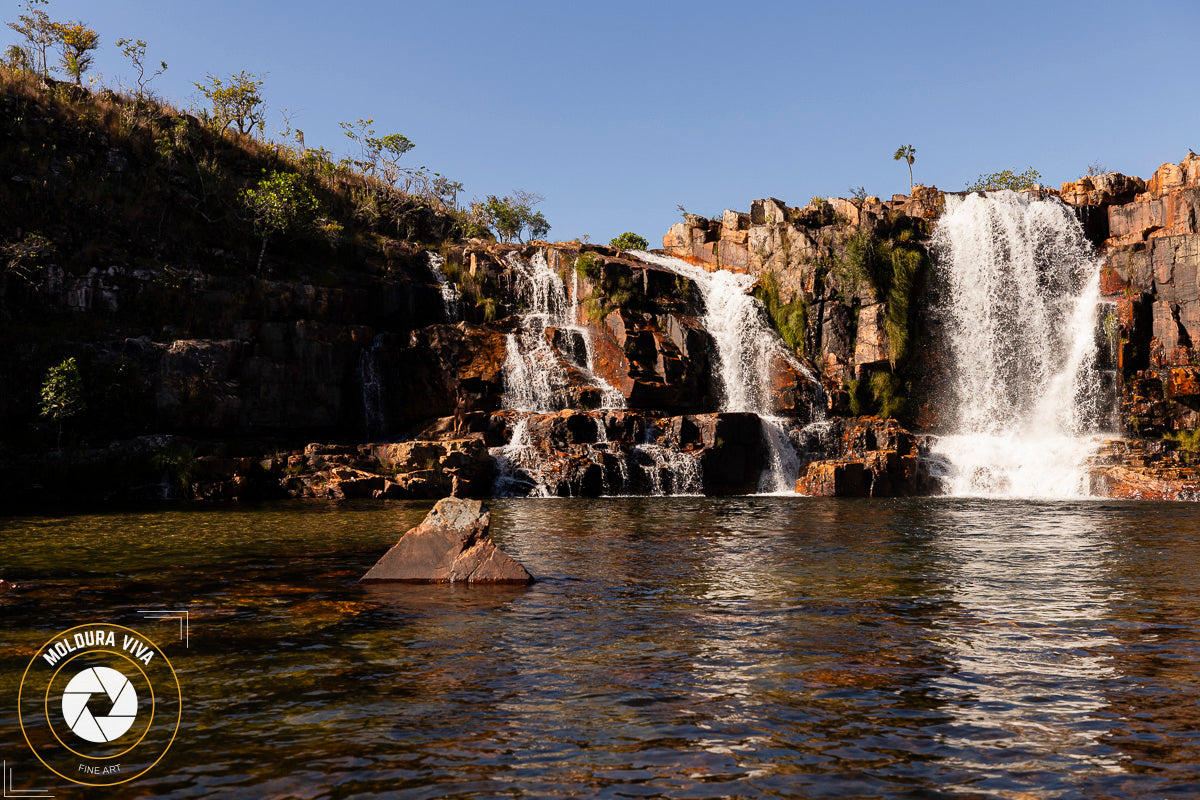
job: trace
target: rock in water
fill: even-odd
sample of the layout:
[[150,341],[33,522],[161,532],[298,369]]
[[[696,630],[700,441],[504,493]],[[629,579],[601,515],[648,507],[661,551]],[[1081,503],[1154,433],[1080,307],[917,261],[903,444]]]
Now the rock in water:
[[403,582],[452,582],[522,584],[532,583],[533,578],[523,566],[495,546],[487,532],[491,514],[481,501],[449,497],[439,501],[421,524],[407,531],[400,539],[361,579],[360,583]]

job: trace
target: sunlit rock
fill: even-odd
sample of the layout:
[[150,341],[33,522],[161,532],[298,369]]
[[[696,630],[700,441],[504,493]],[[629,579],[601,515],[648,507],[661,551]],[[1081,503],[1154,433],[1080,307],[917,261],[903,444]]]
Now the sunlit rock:
[[420,524],[406,532],[401,538],[361,579],[362,583],[398,582],[524,584],[532,582],[533,578],[524,567],[494,545],[488,533],[491,514],[482,502],[449,497],[439,501]]

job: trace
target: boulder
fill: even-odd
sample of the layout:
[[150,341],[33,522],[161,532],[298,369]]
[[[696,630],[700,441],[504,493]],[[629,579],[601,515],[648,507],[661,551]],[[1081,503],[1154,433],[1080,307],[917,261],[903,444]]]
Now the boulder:
[[18,588],[18,584],[16,584],[4,579],[0,579],[0,594],[2,594]]
[[534,580],[524,567],[495,546],[488,534],[491,513],[482,502],[449,497],[439,501],[420,524],[406,532],[401,538],[361,579],[360,583],[406,582],[431,583],[461,582],[496,584],[528,584]]
[[823,497],[866,497],[870,495],[870,477],[862,463],[830,460],[809,463],[805,473],[798,478],[795,489],[798,494]]

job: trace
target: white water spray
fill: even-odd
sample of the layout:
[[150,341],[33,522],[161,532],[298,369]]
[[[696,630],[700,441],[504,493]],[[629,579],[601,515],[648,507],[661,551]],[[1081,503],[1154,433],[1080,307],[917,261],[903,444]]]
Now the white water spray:
[[521,317],[518,331],[509,335],[506,344],[503,407],[516,410],[548,413],[569,407],[571,380],[562,356],[551,342],[548,328],[558,328],[562,342],[570,348],[567,354],[586,380],[601,393],[601,408],[624,408],[624,396],[613,386],[592,372],[593,357],[590,336],[586,327],[578,324],[575,315],[578,303],[574,294],[569,300],[563,280],[549,265],[544,251],[538,250],[529,261],[514,252],[506,256],[517,280],[516,290],[528,309]]
[[769,393],[773,360],[782,357],[814,386],[817,397],[822,393],[820,382],[814,374],[786,348],[767,320],[762,305],[748,293],[755,280],[754,276],[722,270],[710,272],[677,258],[639,251],[629,253],[638,259],[661,267],[692,280],[702,294],[706,310],[705,325],[716,345],[722,412],[754,412],[761,419],[763,440],[767,448],[768,464],[760,478],[759,491],[766,493],[793,493],[799,470],[799,460],[784,425],[785,420],[774,415]]
[[1099,271],[1094,252],[1072,211],[1057,199],[1037,200],[1006,191],[983,196],[947,197],[947,207],[937,226],[932,242],[945,287],[943,310],[951,360],[949,367],[953,434],[941,437],[934,450],[950,461],[947,489],[953,495],[1046,498],[1073,498],[1089,496],[1086,459],[1094,449],[1101,392],[1095,365]]
[[442,298],[445,318],[448,323],[456,323],[462,319],[462,301],[461,294],[456,286],[450,282],[443,270],[445,263],[444,257],[431,251],[428,254],[428,265],[439,285]]

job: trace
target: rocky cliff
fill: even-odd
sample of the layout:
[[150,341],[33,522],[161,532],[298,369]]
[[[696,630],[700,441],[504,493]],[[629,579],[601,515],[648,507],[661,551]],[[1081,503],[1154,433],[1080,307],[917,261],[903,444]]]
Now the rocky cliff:
[[[352,193],[325,198],[355,228],[336,238],[274,241],[260,270],[252,227],[234,212],[237,187],[279,160],[271,151],[233,148],[184,115],[137,116],[103,131],[40,96],[8,96],[0,146],[14,173],[0,191],[13,212],[1,231],[6,262],[0,274],[0,500],[122,496],[244,497],[427,497],[500,491],[554,495],[756,491],[768,471],[799,473],[799,490],[814,494],[887,496],[935,492],[925,433],[938,433],[943,379],[935,266],[926,246],[946,197],[933,187],[890,198],[815,198],[801,208],[768,198],[714,220],[688,214],[663,237],[663,252],[701,270],[692,273],[645,255],[576,242],[511,245],[453,238],[449,221],[426,209],[390,222],[357,215]],[[1095,464],[1096,490],[1122,496],[1163,496],[1193,480],[1200,398],[1195,342],[1200,333],[1200,237],[1197,233],[1200,157],[1164,165],[1147,181],[1112,173],[1065,184],[1057,194],[1073,207],[1103,257],[1103,283],[1109,305],[1100,332],[1115,353],[1120,411],[1115,423],[1139,441],[1109,446]],[[732,403],[707,272],[721,268],[748,276],[735,293],[752,291],[776,337],[754,354],[753,403]],[[48,369],[70,355],[81,365],[84,408],[59,428],[39,416],[40,390]],[[515,392],[520,381],[542,387],[534,400]],[[36,152],[27,146],[31,134],[56,145]]]

